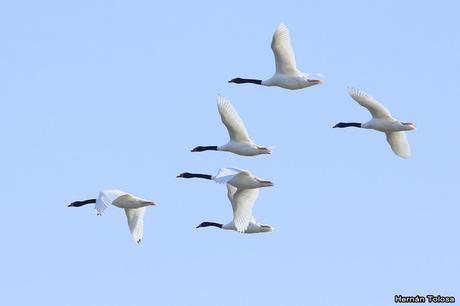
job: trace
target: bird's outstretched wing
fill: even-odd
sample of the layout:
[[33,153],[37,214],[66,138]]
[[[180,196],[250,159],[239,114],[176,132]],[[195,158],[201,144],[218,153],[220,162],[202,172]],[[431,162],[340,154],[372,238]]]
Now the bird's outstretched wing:
[[356,101],[362,106],[368,109],[371,114],[373,118],[392,118],[390,112],[380,103],[374,98],[363,91],[350,87],[348,90],[348,92],[352,98]]
[[228,99],[224,97],[219,95],[217,98],[217,102],[218,110],[220,114],[222,122],[226,127],[229,134],[230,140],[231,140],[243,143],[253,143],[250,139],[244,123],[237,112],[232,105]]
[[405,132],[401,131],[397,132],[386,132],[386,138],[391,147],[391,148],[395,154],[401,157],[405,158],[409,158],[411,155],[410,145],[409,145]]
[[227,196],[230,202],[231,202],[232,208],[234,211],[235,207],[234,201],[233,199],[235,194],[237,190],[237,188],[229,184],[227,184]]
[[218,183],[226,183],[231,180],[234,176],[242,172],[247,171],[245,170],[244,170],[236,168],[220,168],[216,176],[213,176],[213,180],[217,182]]
[[233,202],[232,200],[233,208],[233,221],[236,228],[238,232],[244,232],[248,229],[249,224],[253,218],[252,213],[252,208],[257,198],[259,193],[259,188],[253,189],[237,189],[233,196]]
[[296,62],[293,49],[292,48],[288,28],[284,24],[280,24],[276,30],[273,36],[271,46],[274,54],[276,66],[276,73],[283,74],[294,74],[298,73],[296,66]]
[[125,209],[125,211],[130,231],[135,242],[140,243],[140,242],[143,237],[143,233],[144,217],[146,209],[146,207],[142,207],[140,208],[129,208]]
[[100,192],[98,199],[96,201],[95,208],[97,215],[102,215],[107,208],[107,207],[111,205],[113,201],[122,196],[127,195],[129,194],[125,192],[120,190],[105,190]]

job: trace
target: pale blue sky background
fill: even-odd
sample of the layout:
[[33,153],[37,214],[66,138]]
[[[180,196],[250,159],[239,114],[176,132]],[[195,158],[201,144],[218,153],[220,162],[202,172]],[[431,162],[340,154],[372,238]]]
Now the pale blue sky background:
[[[4,1],[0,2],[0,110],[2,216],[2,249],[0,257],[0,305],[275,305],[392,305],[394,294],[439,294],[460,296],[460,267],[458,179],[460,150],[458,143],[460,24],[458,17],[460,7],[456,1],[280,1],[273,2],[221,1],[215,3],[164,1]],[[228,222],[232,217],[224,186],[201,180],[178,180],[175,175],[183,171],[214,173],[222,166],[239,166],[274,182],[276,187],[263,189],[254,210],[257,220],[275,226],[273,234],[246,235],[215,229],[194,229],[202,221]],[[370,115],[347,95],[346,86],[362,88],[385,104],[397,119],[416,122],[418,129],[408,134],[414,156],[408,161],[394,156],[381,133],[356,129],[337,130],[330,128],[339,121],[366,121]],[[226,83],[233,77],[269,78],[275,69],[270,43],[273,32],[281,21],[288,25],[300,70],[325,73],[326,84],[298,91]],[[227,142],[227,134],[218,116],[215,99],[217,93],[228,97],[242,116],[253,139],[259,144],[277,146],[273,155],[248,158],[220,152],[189,153],[195,145],[218,145]],[[144,239],[139,246],[132,242],[123,210],[111,207],[103,217],[95,217],[92,207],[66,208],[69,202],[93,197],[106,188],[118,188],[159,202],[146,213]]]

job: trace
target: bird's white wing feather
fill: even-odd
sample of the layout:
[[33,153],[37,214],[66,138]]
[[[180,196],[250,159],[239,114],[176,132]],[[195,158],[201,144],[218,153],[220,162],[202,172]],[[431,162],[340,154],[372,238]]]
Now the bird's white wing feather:
[[236,228],[238,232],[245,232],[247,229],[249,224],[252,219],[252,208],[257,198],[259,193],[259,189],[258,188],[254,189],[238,189],[233,196],[233,221]]
[[284,24],[280,24],[276,30],[273,36],[271,46],[274,54],[276,66],[276,73],[283,74],[294,74],[298,73],[296,66],[296,62],[293,49],[292,48],[288,28]]
[[245,170],[234,168],[220,168],[217,175],[215,176],[213,176],[213,180],[217,182],[218,183],[226,183],[231,180],[234,176],[241,172],[245,171]]
[[244,143],[253,143],[250,139],[247,131],[245,127],[244,123],[228,99],[222,96],[217,96],[217,102],[218,110],[220,114],[222,122],[226,127],[228,131],[230,139],[231,140]]
[[235,192],[236,194],[237,188],[229,184],[227,184],[227,196],[230,201],[232,205],[233,211],[235,208],[234,202],[233,200]]
[[356,101],[362,106],[368,109],[371,114],[373,118],[392,118],[390,112],[381,104],[374,98],[363,91],[353,88],[348,88],[348,92],[352,98]]
[[143,207],[139,208],[129,208],[125,209],[125,211],[130,231],[135,242],[139,243],[143,237],[143,233],[144,217],[146,209],[146,207]]
[[100,192],[98,199],[96,201],[95,208],[97,215],[102,215],[107,208],[107,207],[111,205],[113,201],[120,197],[124,195],[128,195],[129,194],[125,192],[120,190],[105,190]]
[[386,132],[386,138],[392,149],[395,154],[401,157],[405,158],[409,158],[411,155],[410,145],[409,145],[405,132],[401,131],[397,132]]

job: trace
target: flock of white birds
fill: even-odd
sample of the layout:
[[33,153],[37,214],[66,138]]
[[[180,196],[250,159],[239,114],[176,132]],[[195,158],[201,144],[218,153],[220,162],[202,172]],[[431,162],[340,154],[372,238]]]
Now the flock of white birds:
[[[272,226],[258,223],[252,215],[252,208],[257,198],[260,188],[273,186],[272,182],[255,176],[247,170],[235,168],[220,168],[217,175],[201,174],[184,172],[176,176],[182,178],[199,178],[211,180],[227,186],[227,195],[233,210],[233,220],[226,224],[211,222],[203,222],[196,228],[213,226],[223,229],[237,231],[243,233],[252,233],[269,232],[273,230]],[[275,73],[271,78],[266,80],[235,78],[228,82],[237,84],[248,83],[267,86],[276,86],[291,90],[304,88],[323,83],[322,74],[304,73],[297,69],[294,53],[292,48],[288,29],[284,24],[280,24],[273,35],[271,46],[274,54],[276,67]],[[410,157],[410,147],[404,132],[416,129],[415,124],[408,122],[402,122],[392,117],[389,111],[375,99],[364,92],[350,87],[348,92],[352,98],[371,113],[372,119],[365,123],[343,122],[336,124],[334,128],[356,127],[385,132],[387,140],[395,154],[404,158]],[[243,121],[228,99],[222,96],[217,96],[217,102],[218,110],[223,123],[227,129],[230,140],[226,144],[219,146],[197,146],[191,152],[200,152],[208,150],[225,151],[244,156],[253,156],[261,154],[272,154],[272,148],[255,144],[249,136]],[[146,207],[155,205],[154,201],[143,199],[119,190],[105,190],[100,192],[98,198],[72,202],[68,207],[78,207],[88,204],[94,203],[97,215],[102,215],[106,208],[111,205],[124,209],[126,214],[130,231],[135,242],[139,243],[143,236],[143,223]]]

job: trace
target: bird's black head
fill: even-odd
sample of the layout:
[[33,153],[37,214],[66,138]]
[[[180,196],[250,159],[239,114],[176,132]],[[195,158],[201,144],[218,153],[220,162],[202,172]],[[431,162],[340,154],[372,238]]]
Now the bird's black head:
[[194,148],[190,151],[193,152],[201,152],[202,151],[200,146],[198,146]]
[[343,128],[347,126],[345,123],[341,122],[337,123],[334,127],[333,125],[333,128]]
[[240,83],[238,82],[242,79],[238,78],[234,78],[230,80],[229,79],[228,83]]
[[203,222],[196,227],[196,228],[207,227],[213,226],[214,227],[222,228],[223,224],[218,223],[214,222]]
[[185,173],[182,173],[176,176],[178,178],[191,178],[193,177],[191,173],[187,172],[183,172]]

